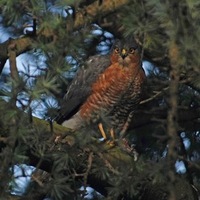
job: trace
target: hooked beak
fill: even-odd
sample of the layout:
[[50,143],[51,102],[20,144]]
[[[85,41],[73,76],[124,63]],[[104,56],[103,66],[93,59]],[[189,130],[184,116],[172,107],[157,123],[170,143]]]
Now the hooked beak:
[[127,55],[127,50],[123,48],[121,52],[121,57],[124,59]]

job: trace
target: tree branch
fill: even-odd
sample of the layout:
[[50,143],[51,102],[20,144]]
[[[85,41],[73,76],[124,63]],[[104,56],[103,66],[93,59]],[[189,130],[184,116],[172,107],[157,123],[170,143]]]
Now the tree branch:
[[[127,4],[131,1],[129,0],[124,0],[120,1],[112,0],[105,0],[103,1],[102,2],[100,6],[98,2],[99,1],[94,1],[94,3],[90,4],[87,6],[81,9],[77,9],[76,18],[73,20],[69,20],[69,18],[67,18],[66,23],[66,31],[70,32],[78,30],[88,25],[91,25],[91,23],[95,23],[99,18],[99,13],[102,19],[108,15],[111,14],[122,7],[122,6]],[[3,63],[8,59],[8,55],[5,49],[9,49],[8,48],[11,43],[16,46],[16,56],[17,56],[30,50],[31,50],[36,38],[34,37],[28,35],[26,36],[15,39],[11,38],[4,42],[5,43],[0,44],[0,63],[1,61],[0,70],[4,69],[3,68]],[[55,42],[56,36],[55,38],[53,30],[48,29],[39,29],[37,33],[37,39],[44,41]],[[51,38],[48,41],[47,38]]]
[[179,52],[177,44],[173,40],[169,50],[169,54],[171,59],[171,61],[170,79],[171,79],[169,86],[169,98],[168,102],[169,106],[167,117],[167,132],[169,137],[168,148],[168,152],[167,156],[169,164],[169,172],[168,174],[171,185],[170,190],[169,188],[170,194],[170,200],[176,200],[175,195],[176,191],[174,190],[175,178],[175,163],[177,159],[178,154],[177,153],[178,132],[178,91],[179,89],[180,71],[179,69],[180,63],[178,63],[179,57]]
[[90,24],[96,22],[99,18],[99,13],[102,18],[103,18],[119,9],[123,6],[132,1],[128,0],[123,0],[119,1],[113,0],[103,0],[100,6],[98,1],[93,1],[95,2],[89,5],[85,8],[80,10],[76,13],[76,17],[73,23],[73,28],[67,24],[67,30],[75,30],[79,29],[85,25]]

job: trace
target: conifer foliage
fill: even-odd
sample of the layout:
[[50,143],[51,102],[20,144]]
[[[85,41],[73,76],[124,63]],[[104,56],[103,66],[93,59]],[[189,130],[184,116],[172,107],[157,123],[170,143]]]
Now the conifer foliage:
[[[200,42],[199,14],[200,3],[196,0],[87,0],[0,0],[1,27],[0,48],[0,69],[1,73],[0,88],[0,199],[41,199],[49,198],[53,200],[78,199],[126,199],[149,200],[153,199],[186,200],[195,200],[200,198],[200,166],[199,162],[200,152],[200,111],[200,101],[199,97],[200,87],[200,58],[199,54]],[[55,121],[59,108],[60,103],[66,91],[67,86],[73,78],[76,71],[90,56],[100,54],[107,54],[114,40],[133,36],[140,48],[147,79],[145,94],[127,132],[126,137],[130,144],[134,144],[135,148],[139,155],[137,162],[132,155],[124,150],[120,142],[112,147],[101,141],[88,129],[73,131],[59,125]]]

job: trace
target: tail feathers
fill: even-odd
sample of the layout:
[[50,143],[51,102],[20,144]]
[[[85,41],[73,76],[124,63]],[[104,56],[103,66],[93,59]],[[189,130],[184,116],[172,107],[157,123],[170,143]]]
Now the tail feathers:
[[71,118],[67,120],[65,120],[62,124],[62,126],[64,126],[74,130],[76,130],[82,127],[83,122],[82,121],[78,114],[79,113],[76,114]]

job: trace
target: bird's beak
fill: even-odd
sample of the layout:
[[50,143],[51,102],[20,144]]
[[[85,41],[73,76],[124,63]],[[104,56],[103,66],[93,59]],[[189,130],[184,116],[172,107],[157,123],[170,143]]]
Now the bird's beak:
[[127,55],[127,50],[123,48],[121,52],[121,57],[124,59]]

